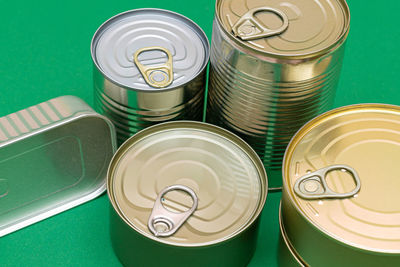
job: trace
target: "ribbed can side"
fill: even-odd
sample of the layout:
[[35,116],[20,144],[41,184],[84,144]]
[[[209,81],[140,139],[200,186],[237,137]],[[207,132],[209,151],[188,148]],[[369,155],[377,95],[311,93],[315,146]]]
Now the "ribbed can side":
[[[211,61],[207,110],[207,122],[215,124],[234,132],[251,145],[261,158],[267,171],[277,171],[281,170],[282,159],[287,145],[291,138],[300,127],[314,117],[330,108],[333,102],[341,68],[344,49],[344,44],[322,56],[311,59],[297,60],[286,59],[274,60],[266,58],[262,59],[244,52],[225,35],[215,19],[214,24],[211,49]],[[282,184],[280,171],[277,176],[270,179],[270,188],[280,188]]]
[[203,116],[204,96],[206,77],[204,69],[195,79],[180,87],[170,90],[164,90],[160,89],[160,92],[147,91],[138,91],[122,87],[113,83],[105,78],[94,65],[93,71],[94,73],[94,101],[96,111],[108,117],[114,123],[117,131],[118,143],[121,144],[128,138],[139,131],[145,128],[161,122],[176,120],[190,120],[201,121]]

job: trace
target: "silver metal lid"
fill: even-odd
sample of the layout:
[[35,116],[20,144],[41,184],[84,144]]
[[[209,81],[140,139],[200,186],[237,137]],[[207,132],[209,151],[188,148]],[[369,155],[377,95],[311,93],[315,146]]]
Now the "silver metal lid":
[[[243,141],[236,136],[216,126],[197,122],[180,121],[160,124],[141,131],[122,145],[111,162],[108,175],[108,192],[115,211],[135,230],[152,239],[169,244],[187,246],[199,246],[217,243],[235,236],[249,227],[259,215],[264,205],[267,193],[267,178],[262,163],[254,151]],[[161,216],[165,219],[161,222],[171,221],[170,229],[174,228],[172,220],[177,220],[179,229],[172,235],[164,237],[157,237],[152,233],[163,230],[169,231],[167,224],[161,225],[159,230],[149,229],[148,225]],[[183,218],[169,217],[168,212],[160,210],[160,199],[165,208],[185,217]],[[191,195],[176,191],[164,195],[164,192],[170,191],[171,186],[186,191],[194,190]],[[185,211],[191,212],[185,216]]]
[[103,193],[106,187],[105,182],[107,167],[116,149],[116,141],[115,130],[111,122],[106,118],[94,112],[87,104],[77,97],[69,96],[62,96],[40,104],[0,118],[0,237],[7,234],[88,201]]
[[[137,90],[158,90],[174,88],[190,81],[198,75],[207,65],[209,56],[209,45],[206,35],[194,22],[179,14],[170,11],[158,9],[137,9],[118,14],[107,21],[99,27],[93,38],[91,47],[93,60],[97,67],[107,78],[120,85]],[[140,67],[139,62],[144,66],[163,66],[169,59],[168,55],[164,50],[168,50],[172,57],[173,75],[172,82],[161,89],[157,88],[162,86],[150,86],[148,81],[144,79],[144,74]],[[154,75],[154,82],[163,81],[166,72],[160,71]],[[138,61],[135,65],[134,57],[136,52],[142,49],[153,47],[163,48],[144,51],[138,55]]]

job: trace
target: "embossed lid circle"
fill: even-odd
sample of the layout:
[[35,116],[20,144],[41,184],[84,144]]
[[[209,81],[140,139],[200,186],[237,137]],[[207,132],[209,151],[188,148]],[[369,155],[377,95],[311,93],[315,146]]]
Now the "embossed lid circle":
[[[317,228],[328,235],[349,245],[370,251],[400,254],[400,181],[399,177],[400,139],[400,107],[388,105],[370,104],[363,104],[344,107],[329,112],[315,119],[307,124],[296,134],[287,150],[284,163],[284,187],[299,212]],[[336,198],[306,199],[295,193],[295,184],[307,174],[337,164],[344,164],[351,167],[358,174],[360,182],[360,188],[359,192],[343,199]],[[327,175],[326,179],[329,189],[340,194],[353,191],[355,187],[355,181],[343,171],[335,171]]]
[[[208,41],[204,33],[195,23],[183,16],[170,11],[158,9],[137,9],[118,14],[101,25],[95,34],[92,41],[92,57],[99,70],[109,79],[122,86],[139,90],[155,90],[145,80],[134,60],[134,55],[138,50],[149,47],[160,47],[169,51],[172,55],[173,75],[173,82],[162,89],[174,88],[190,81],[202,71],[208,62]],[[159,50],[142,52],[138,57],[138,61],[145,66],[157,66],[165,64],[169,59],[167,54]]]
[[[261,1],[257,0],[219,0],[216,5],[216,15],[220,23],[227,33],[243,46],[265,53],[272,55],[289,56],[295,56],[308,55],[321,52],[334,46],[344,38],[346,37],[349,29],[350,16],[348,6],[344,0],[290,0],[286,1],[278,0]],[[273,32],[272,34],[253,39],[245,40],[239,37],[238,32],[242,32],[243,35],[259,34],[265,30]]]
[[[177,245],[196,246],[211,244],[227,239],[239,233],[248,227],[259,216],[265,201],[267,192],[266,175],[261,162],[253,150],[240,139],[226,131],[220,128],[204,123],[182,121],[161,124],[146,129],[128,140],[119,150],[114,158],[109,171],[108,187],[110,199],[120,216],[136,230],[146,236],[161,242]],[[158,194],[165,188],[173,185],[182,185],[194,191],[198,199],[198,207],[176,233],[169,237],[155,238],[146,225]],[[192,205],[192,197],[177,190],[165,195],[161,203],[168,209],[180,213],[190,209]]]

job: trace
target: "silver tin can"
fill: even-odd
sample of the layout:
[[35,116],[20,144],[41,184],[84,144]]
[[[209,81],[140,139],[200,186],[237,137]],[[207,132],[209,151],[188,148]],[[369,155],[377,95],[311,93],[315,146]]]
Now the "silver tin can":
[[[245,266],[250,260],[255,250],[260,216],[267,196],[267,177],[262,163],[256,153],[242,140],[233,134],[221,128],[200,122],[179,121],[159,124],[141,131],[126,141],[119,149],[111,162],[108,173],[108,194],[111,202],[110,231],[113,248],[118,257],[125,266]],[[175,192],[174,188],[183,192]]]
[[116,136],[113,124],[106,118],[98,114],[83,101],[75,96],[62,96],[0,118],[0,237],[7,234],[66,210],[88,201],[98,196],[106,190],[106,174],[108,165],[116,149]]
[[206,69],[209,59],[209,44],[206,36],[199,26],[184,16],[170,11],[158,9],[137,9],[118,14],[101,25],[94,35],[91,44],[91,53],[94,66],[93,71],[95,102],[96,110],[110,118],[116,127],[118,140],[120,144],[131,135],[151,125],[161,122],[180,119],[193,120],[202,120],[204,103],[204,96],[206,81]]
[[287,1],[274,0],[264,4],[253,0],[217,0],[211,47],[211,61],[208,102],[207,107],[207,121],[228,129],[239,135],[254,148],[263,161],[270,178],[270,189],[282,187],[281,167],[284,151],[293,134],[307,121],[329,108],[333,101],[342,63],[345,41],[348,34],[350,17],[348,7],[344,0],[302,1],[293,0]]

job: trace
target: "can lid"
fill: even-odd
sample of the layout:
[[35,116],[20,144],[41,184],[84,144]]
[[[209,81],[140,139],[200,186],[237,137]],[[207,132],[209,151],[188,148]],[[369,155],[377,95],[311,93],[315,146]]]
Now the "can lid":
[[91,46],[93,60],[98,69],[110,80],[124,87],[140,90],[152,90],[171,89],[189,82],[199,74],[207,65],[209,56],[209,44],[206,36],[200,27],[186,17],[170,11],[158,9],[136,9],[119,14],[111,18],[99,27],[93,38]]
[[293,138],[286,152],[284,162],[284,189],[299,212],[317,228],[324,233],[350,246],[381,253],[400,253],[400,196],[399,192],[400,186],[398,163],[400,156],[400,107],[380,104],[363,104],[339,108],[326,113],[307,123]]
[[[179,121],[160,124],[146,129],[132,137],[119,148],[111,163],[108,175],[108,193],[115,210],[135,230],[148,237],[164,243],[180,246],[198,246],[212,244],[228,239],[247,229],[259,215],[264,205],[267,193],[267,178],[261,161],[253,150],[241,139],[225,130],[212,125],[196,122]],[[163,231],[163,227],[168,228],[168,212],[159,210],[160,204],[158,198],[165,209],[183,218],[171,218],[180,224],[178,230],[167,237],[157,237],[153,233]],[[149,229],[148,224],[165,215],[165,220],[161,220],[158,230]],[[163,194],[175,188],[190,193],[175,191]]]
[[62,96],[0,118],[0,236],[2,236],[93,199],[105,191],[107,167],[116,149],[116,139],[114,126],[108,119],[96,113],[82,100],[73,96]]
[[219,0],[216,4],[216,14],[219,22],[227,33],[232,38],[242,46],[264,53],[271,55],[284,56],[306,56],[328,50],[340,43],[348,35],[350,16],[348,7],[345,0],[326,0],[320,1],[316,0],[308,1],[291,0],[287,1],[273,0],[261,4],[260,1],[246,0]]

